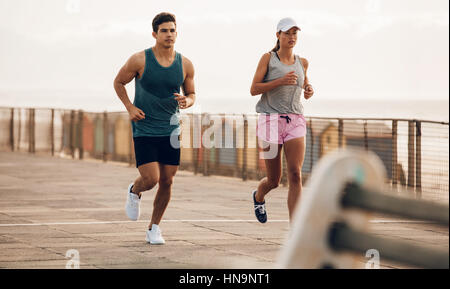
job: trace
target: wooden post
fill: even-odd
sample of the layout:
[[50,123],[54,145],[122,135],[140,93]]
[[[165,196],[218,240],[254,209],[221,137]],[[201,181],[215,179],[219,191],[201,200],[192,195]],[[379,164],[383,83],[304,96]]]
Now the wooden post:
[[338,119],[338,144],[339,148],[342,148],[343,144],[343,134],[344,126],[343,121],[342,119]]
[[220,127],[221,125],[220,134],[220,147],[217,151],[217,161],[218,159],[216,171],[217,172],[220,174],[221,165],[221,161],[220,156],[222,155],[223,157],[224,153],[224,149],[226,149],[226,123],[225,125],[226,119],[226,115],[225,113],[221,113],[220,116]]
[[[199,170],[199,165],[200,151],[201,145],[202,147],[201,135],[200,136],[197,134],[201,134],[201,128],[201,123],[198,123],[199,116],[201,119],[201,115],[197,114],[194,114],[194,134],[197,133],[194,137],[194,142],[195,150],[194,148],[195,155],[194,170],[195,174],[198,174]],[[199,130],[199,125],[200,127],[200,133]]]
[[415,160],[414,139],[414,121],[408,121],[408,177],[407,186],[413,188],[415,184],[415,177],[414,175],[415,171],[414,167],[415,163],[414,158]]
[[11,108],[10,123],[10,143],[11,151],[14,151],[14,108]]
[[107,153],[108,147],[108,115],[106,111],[104,111],[103,116],[103,161],[105,162],[107,161],[107,157],[108,151]]
[[29,153],[35,153],[35,110],[34,108],[30,108],[29,111],[29,117],[28,130],[29,136],[28,134],[29,144],[29,150],[28,148]]
[[233,147],[235,159],[235,163],[236,169],[234,177],[238,177],[241,176],[242,178],[242,166],[239,166],[238,158],[239,160],[238,154],[237,141],[238,143],[237,137],[238,139],[238,132],[237,127],[238,123],[234,113],[232,117],[233,135],[232,133],[233,139]]
[[[188,114],[189,120],[189,126],[190,134],[189,132],[190,141],[189,139],[190,146],[189,148],[191,152],[192,158],[191,157],[192,162],[191,164],[194,168],[195,166],[195,151],[193,145],[194,144],[193,139],[194,138],[193,133],[193,113],[189,113],[191,114]],[[195,167],[194,170],[195,172]]]
[[82,110],[81,109],[78,113],[78,131],[77,129],[78,138],[77,136],[78,144],[79,159],[82,160],[83,158],[84,151],[83,146],[83,120],[84,114]]
[[421,123],[420,121],[416,121],[416,172],[415,179],[416,197],[420,200],[422,196],[421,181]]
[[35,114],[35,110],[33,107],[32,112],[32,135],[31,133],[32,139],[32,153],[35,153],[36,149],[35,150],[36,142],[36,125]]
[[367,151],[369,150],[368,145],[368,136],[367,125],[367,121],[364,121],[364,140],[365,150]]
[[[258,139],[257,132],[255,133],[256,143],[256,153],[255,162],[256,160],[255,173],[256,177],[258,180],[261,176],[260,168],[259,164],[260,154],[260,145]],[[256,130],[258,130],[258,124],[256,127]],[[257,117],[257,125],[258,123],[258,115]]]
[[397,165],[398,159],[397,161],[398,156],[397,149],[397,139],[398,135],[397,131],[398,129],[398,125],[397,120],[393,120],[392,123],[392,169],[391,167],[392,173],[392,182],[393,188],[397,188],[397,178],[398,180],[397,171]]
[[75,111],[73,110],[71,110],[70,115],[70,148],[72,159],[76,158],[75,157],[75,144],[74,146],[75,140],[75,131],[74,133],[75,127]]
[[195,136],[196,130],[196,120],[197,122],[196,114],[192,113],[191,118],[191,137],[192,157],[193,155],[192,159],[193,163],[192,163],[195,176],[198,172],[198,149],[196,148],[197,144],[196,135]]
[[248,177],[247,168],[247,164],[248,136],[248,122],[247,115],[245,114],[243,114],[243,118],[244,124],[243,128],[244,140],[244,144],[242,158],[243,156],[242,171],[242,180],[245,181],[246,181]]
[[203,138],[204,133],[208,126],[203,124],[203,120],[209,120],[209,115],[206,113],[202,113],[201,116],[200,125],[201,123],[201,134],[200,136],[202,140],[202,157],[203,171],[203,175],[205,176],[209,176],[208,164],[209,160],[209,148],[208,150],[204,144],[203,146],[203,141],[202,136]]
[[[219,145],[217,142],[218,133],[217,135],[215,130],[214,132],[214,147],[215,159],[214,170],[215,174],[218,174],[219,170],[220,161],[219,156],[220,158],[220,150],[222,149],[223,145],[223,135],[220,135],[219,138],[221,141],[221,143]],[[217,126],[216,121],[220,122],[221,128],[219,131],[221,132],[222,130],[222,117],[220,117],[220,121],[216,119],[214,123],[216,129]]]
[[17,146],[17,150],[20,151],[21,138],[22,128],[22,109],[19,108],[18,111],[18,135]]
[[54,135],[55,137],[54,128],[54,120],[55,110],[53,109],[51,109],[51,118],[50,129],[51,147],[51,155],[54,156],[55,148]]
[[31,145],[32,139],[31,137],[32,125],[31,108],[29,108],[28,111],[28,122],[27,126],[28,128],[27,130],[28,134],[27,139],[28,137],[28,152],[31,153],[31,149],[32,143]]

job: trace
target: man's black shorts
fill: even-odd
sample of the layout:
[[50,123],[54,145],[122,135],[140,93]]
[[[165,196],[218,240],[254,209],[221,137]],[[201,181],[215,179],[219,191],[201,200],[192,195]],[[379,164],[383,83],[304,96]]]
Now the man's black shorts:
[[134,145],[136,161],[136,168],[144,164],[152,162],[158,162],[162,164],[171,165],[180,165],[180,147],[178,138],[174,139],[174,143],[176,143],[177,147],[172,146],[170,139],[170,136],[161,136],[157,137],[134,137]]

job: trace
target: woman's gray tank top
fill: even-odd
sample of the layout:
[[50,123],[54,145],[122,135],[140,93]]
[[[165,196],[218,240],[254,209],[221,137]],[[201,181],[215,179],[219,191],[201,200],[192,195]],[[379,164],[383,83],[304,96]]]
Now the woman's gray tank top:
[[294,70],[296,75],[298,76],[297,85],[283,85],[262,94],[262,95],[256,106],[256,112],[268,114],[273,113],[285,114],[290,113],[299,114],[303,114],[303,107],[301,103],[302,88],[303,86],[305,76],[304,69],[299,56],[295,55],[295,63],[291,65],[287,65],[281,62],[275,52],[271,52],[270,60],[268,66],[268,70],[263,81],[268,82],[282,77],[287,73]]

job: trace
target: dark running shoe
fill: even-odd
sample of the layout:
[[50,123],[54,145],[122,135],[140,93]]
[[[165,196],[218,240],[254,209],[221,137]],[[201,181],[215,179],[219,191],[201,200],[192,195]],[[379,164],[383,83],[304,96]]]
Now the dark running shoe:
[[265,207],[265,201],[260,203],[256,201],[255,196],[255,195],[257,191],[255,190],[252,195],[253,196],[254,206],[255,215],[259,222],[264,223],[267,221],[267,213]]

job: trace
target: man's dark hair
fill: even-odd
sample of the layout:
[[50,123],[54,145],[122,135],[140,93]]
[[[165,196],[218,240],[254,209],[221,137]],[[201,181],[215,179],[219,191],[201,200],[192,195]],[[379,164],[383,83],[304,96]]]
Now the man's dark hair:
[[156,33],[158,32],[159,26],[160,24],[168,22],[174,22],[174,23],[176,27],[176,22],[175,15],[166,12],[162,12],[155,16],[152,22],[153,31]]

